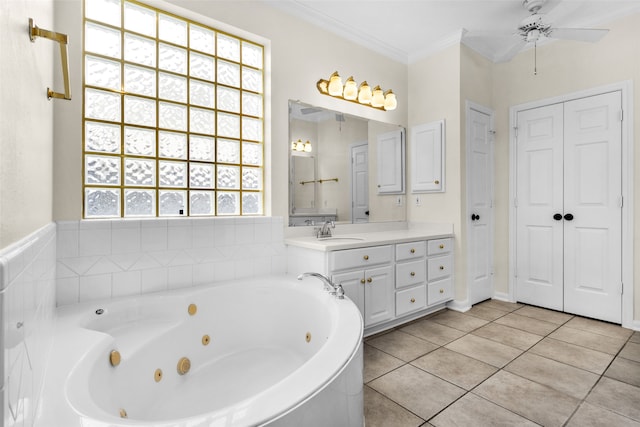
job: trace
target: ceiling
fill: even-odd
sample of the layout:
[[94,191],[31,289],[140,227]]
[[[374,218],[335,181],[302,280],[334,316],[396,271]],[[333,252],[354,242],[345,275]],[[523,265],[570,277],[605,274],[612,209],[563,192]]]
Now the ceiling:
[[[523,5],[523,0],[272,0],[263,0],[276,8],[310,22],[400,62],[411,63],[453,44],[461,42],[494,62],[501,62],[511,59],[510,51],[519,39],[515,34],[521,21],[531,14]],[[640,12],[640,0],[546,0],[539,13],[543,14],[545,23],[561,28],[606,28],[606,23],[623,16]]]

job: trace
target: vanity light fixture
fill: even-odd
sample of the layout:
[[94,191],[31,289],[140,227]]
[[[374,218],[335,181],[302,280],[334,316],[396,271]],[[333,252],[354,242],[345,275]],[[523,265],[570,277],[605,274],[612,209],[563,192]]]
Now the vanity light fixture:
[[378,109],[388,111],[393,110],[397,108],[397,100],[395,95],[391,90],[383,91],[379,85],[372,90],[365,80],[358,87],[352,76],[347,79],[344,85],[337,71],[332,73],[328,80],[324,79],[320,79],[316,84],[318,91],[322,94],[369,106]]
[[312,146],[309,140],[303,143],[301,139],[296,140],[298,141],[292,141],[291,148],[292,151],[305,152],[309,153],[312,152]]

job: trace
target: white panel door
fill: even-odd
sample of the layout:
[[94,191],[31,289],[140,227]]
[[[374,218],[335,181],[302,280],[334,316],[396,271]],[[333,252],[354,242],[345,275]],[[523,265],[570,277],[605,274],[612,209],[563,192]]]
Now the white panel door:
[[564,311],[621,324],[621,291],[622,275],[621,266],[622,246],[621,237],[622,215],[621,202],[622,186],[621,163],[621,92],[614,92],[571,101],[564,104],[564,148],[565,152],[564,209]]
[[404,192],[404,132],[401,128],[397,130],[381,134],[377,136],[377,187],[378,193],[400,193]]
[[517,149],[516,218],[516,248],[517,254],[516,271],[517,301],[563,311],[563,223],[562,219],[563,205],[563,108],[562,103],[519,112],[517,118]]
[[395,295],[393,269],[391,266],[382,267],[369,269],[365,271],[364,318],[364,325],[365,327],[391,319],[395,316]]
[[353,146],[351,152],[352,180],[352,223],[364,223],[368,222],[369,208],[368,164],[368,145],[364,143],[365,144]]
[[486,113],[470,108],[468,114],[467,139],[468,143],[467,152],[467,190],[468,194],[467,215],[469,254],[468,264],[469,290],[469,303],[473,304],[491,298],[493,294],[492,269],[493,259],[493,232],[492,228],[493,220],[493,150],[491,130],[491,116]]

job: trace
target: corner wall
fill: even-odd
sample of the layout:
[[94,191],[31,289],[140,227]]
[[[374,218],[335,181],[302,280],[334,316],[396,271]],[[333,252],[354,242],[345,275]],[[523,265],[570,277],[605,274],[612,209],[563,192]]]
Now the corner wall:
[[[636,14],[605,25],[611,31],[599,42],[594,44],[566,41],[557,41],[537,48],[537,75],[533,74],[533,50],[524,51],[509,62],[494,65],[493,106],[496,112],[495,179],[496,184],[495,283],[497,292],[507,293],[509,278],[509,132],[509,107],[531,101],[553,97],[627,80],[632,80],[636,86],[632,95],[635,113],[632,118],[626,111],[625,119],[633,122],[635,145],[640,141],[640,56],[640,14]],[[633,195],[635,216],[634,247],[634,320],[639,323],[640,312],[640,186],[636,182]],[[637,176],[640,171],[640,150],[636,146],[634,156],[634,166]]]

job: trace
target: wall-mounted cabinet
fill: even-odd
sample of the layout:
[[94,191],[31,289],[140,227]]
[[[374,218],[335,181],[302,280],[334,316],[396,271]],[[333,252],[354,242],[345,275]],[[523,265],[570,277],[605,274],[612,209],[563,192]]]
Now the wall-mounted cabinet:
[[411,193],[444,192],[445,190],[445,120],[438,121],[415,126],[411,128],[410,133],[411,165]]
[[381,134],[377,136],[377,179],[378,177],[377,190],[377,194],[403,194],[405,190],[405,134],[404,129],[398,129],[393,131]]

